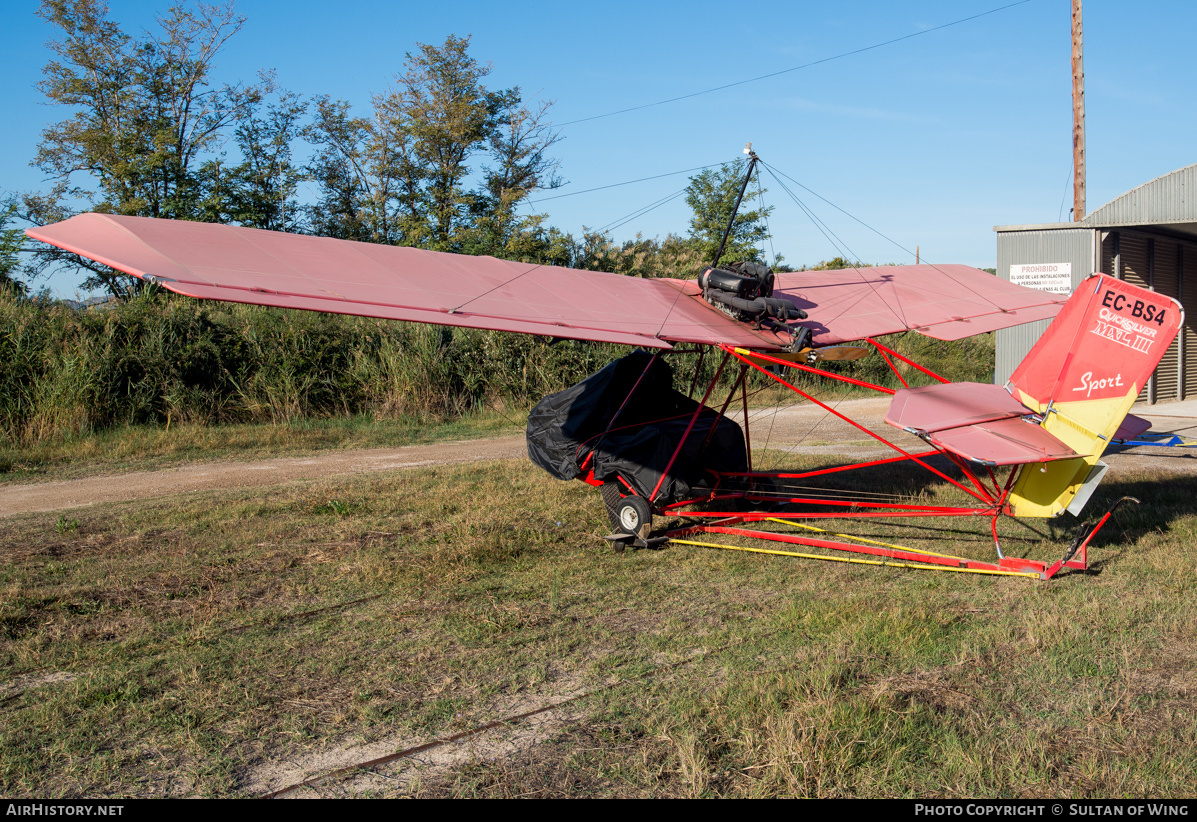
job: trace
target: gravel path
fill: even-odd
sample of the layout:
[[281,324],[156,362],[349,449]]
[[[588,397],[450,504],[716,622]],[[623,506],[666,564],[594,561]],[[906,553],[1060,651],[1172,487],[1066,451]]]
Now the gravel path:
[[[4,487],[0,492],[0,517],[22,513],[67,509],[210,490],[268,486],[299,480],[376,471],[411,469],[429,465],[527,458],[523,436],[377,449],[324,452],[307,457],[271,459],[251,462],[219,461],[166,469]],[[767,409],[750,414],[752,447],[779,449],[798,454],[815,454],[852,459],[866,459],[892,453],[866,433],[809,403],[776,409]],[[1170,449],[1142,447],[1106,454],[1112,472],[1129,468],[1190,472],[1197,469],[1197,449]],[[918,443],[883,422],[890,397],[845,400],[834,407],[864,426],[900,444]],[[1197,433],[1197,403],[1175,403],[1134,409],[1137,414],[1152,419],[1156,431],[1173,431],[1191,436]]]

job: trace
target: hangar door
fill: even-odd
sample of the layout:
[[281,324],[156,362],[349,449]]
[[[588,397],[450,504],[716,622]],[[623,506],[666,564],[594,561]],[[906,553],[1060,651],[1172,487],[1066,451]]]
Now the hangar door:
[[[1191,324],[1197,320],[1197,245],[1172,238],[1123,229],[1106,232],[1102,239],[1101,270],[1123,280],[1151,289],[1178,300],[1185,309],[1186,320],[1179,334],[1169,347],[1149,382],[1140,393],[1138,400],[1154,402],[1197,397],[1197,371],[1189,362],[1197,352],[1197,333]],[[1186,290],[1183,285],[1187,279],[1189,286]]]

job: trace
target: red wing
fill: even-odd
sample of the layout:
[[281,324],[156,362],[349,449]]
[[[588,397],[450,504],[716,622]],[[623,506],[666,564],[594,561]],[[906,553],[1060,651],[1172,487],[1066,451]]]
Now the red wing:
[[1068,297],[1023,287],[965,265],[922,265],[865,267],[825,271],[805,271],[777,274],[775,295],[787,297],[810,315],[810,321],[802,323],[812,328],[816,344],[826,345],[911,330],[942,340],[953,340],[1055,316]]
[[770,332],[756,332],[704,303],[695,284],[674,280],[640,278],[385,245],[290,234],[214,224],[113,215],[83,214],[53,225],[26,231],[33,237],[188,296],[254,304],[664,348],[675,342],[720,343],[777,350],[789,339]]
[[[756,350],[778,350],[790,343],[790,337],[733,320],[704,301],[694,281],[634,278],[620,275],[221,225],[115,215],[83,214],[53,225],[26,231],[28,235],[188,296],[254,304],[664,348],[676,342],[731,345]],[[965,266],[906,266],[779,275],[779,292],[809,312],[816,343],[827,344],[914,329],[945,339],[953,339],[1055,315],[1056,297],[1016,286]]]

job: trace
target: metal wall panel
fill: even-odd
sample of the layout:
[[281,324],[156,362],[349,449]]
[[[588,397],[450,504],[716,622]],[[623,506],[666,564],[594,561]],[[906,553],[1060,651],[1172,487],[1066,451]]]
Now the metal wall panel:
[[[1093,265],[1094,229],[1081,225],[1076,227],[1042,230],[999,231],[997,237],[997,275],[1008,280],[1011,265],[1028,264],[1069,263],[1072,268],[1072,284],[1074,288],[1095,270]],[[1004,384],[1018,365],[1048,326],[1048,320],[996,331],[995,383]]]
[[1183,379],[1185,397],[1189,399],[1197,398],[1197,322],[1197,244],[1182,242],[1179,249],[1181,275],[1180,292],[1180,299],[1185,311],[1185,322],[1180,333],[1183,338],[1182,350],[1184,362]]
[[1139,394],[1138,400],[1154,402],[1197,397],[1197,331],[1192,326],[1197,317],[1197,244],[1164,235],[1154,235],[1130,229],[1120,229],[1106,233],[1101,249],[1103,266],[1123,279],[1178,299],[1185,308],[1186,319],[1181,331],[1165,353],[1150,382]]
[[[1150,275],[1152,289],[1171,298],[1179,298],[1179,275],[1178,268],[1179,242],[1165,237],[1152,238],[1149,248]],[[1180,399],[1183,390],[1180,378],[1180,348],[1184,335],[1179,333],[1166,351],[1155,373],[1155,401]]]
[[1117,259],[1119,239],[1118,231],[1102,232],[1099,272],[1117,277],[1118,263]]
[[[1125,230],[1117,231],[1118,265],[1116,277],[1143,288],[1150,288],[1149,257],[1149,238],[1146,234]],[[1143,386],[1137,398],[1138,402],[1154,401],[1155,381],[1154,372],[1147,384]]]
[[1152,258],[1152,285],[1155,290],[1170,297],[1179,298],[1179,262],[1181,243],[1174,239],[1162,237],[1154,239],[1154,248]]

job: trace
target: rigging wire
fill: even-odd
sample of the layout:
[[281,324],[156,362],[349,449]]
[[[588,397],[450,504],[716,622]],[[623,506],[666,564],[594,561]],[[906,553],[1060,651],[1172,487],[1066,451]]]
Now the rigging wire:
[[[620,227],[634,219],[638,218],[675,199],[686,192],[687,188],[683,188],[629,214],[621,217],[601,228],[597,229],[597,233],[602,234]],[[473,297],[452,309],[450,313],[457,312],[470,303],[482,298],[496,290],[501,288],[544,266],[543,264],[534,264],[530,268],[478,295]],[[653,179],[686,172],[680,171],[643,179]],[[640,181],[628,181],[624,183],[613,184],[603,188],[608,188]],[[699,169],[708,168],[712,166],[704,166]]]
[[778,169],[767,165],[768,170],[776,177],[783,177],[802,189],[851,219],[870,231],[884,239],[911,257],[916,257],[915,253],[897,241],[861,220],[854,215],[812,190]]
[[[809,217],[814,220],[813,213],[777,178],[784,177],[865,228],[883,238],[903,251],[911,257],[916,257],[915,253],[906,248],[896,241],[852,214],[777,169],[770,166],[766,166],[778,181],[779,185],[790,194]],[[937,264],[923,261],[923,264],[928,266],[954,282],[962,284],[957,277]],[[1006,310],[984,294],[975,291],[970,288],[972,294],[1005,314]],[[860,270],[854,266],[853,270]]]
[[640,208],[628,215],[618,218],[614,221],[596,230],[596,232],[601,234],[621,227],[627,223],[656,209],[666,204],[684,194],[687,189],[683,188],[668,195],[644,207]]
[[781,181],[776,170],[767,166],[767,170],[774,175],[774,179],[782,189],[795,202],[816,228],[841,256],[846,260],[850,259],[856,256],[842,239],[811,209]]
[[768,497],[782,503],[799,493],[807,499],[851,503],[910,504],[927,504],[927,498],[919,492],[875,491],[824,484],[820,485],[803,484],[798,476],[790,480],[776,476],[771,477],[771,484],[767,487],[756,485],[747,477],[731,477],[723,476],[721,480],[720,488],[731,491],[751,489],[753,496]]
[[769,244],[770,252],[775,267],[779,261],[773,242],[772,231],[768,219],[769,209],[764,206],[764,192],[760,174],[757,175],[758,197],[758,201],[761,207],[761,213],[765,224],[766,234]]
[[521,272],[510,279],[496,285],[479,294],[468,299],[461,304],[449,310],[450,314],[456,313],[470,303],[476,301],[505,286],[510,284],[532,272],[547,266],[538,263]]
[[[758,421],[768,415],[770,424],[763,448],[768,449],[778,417],[783,409],[793,407],[799,402],[791,396],[788,403],[784,402],[780,405],[775,405],[770,409],[764,409],[755,417]],[[758,200],[766,227],[766,232],[775,266],[778,259],[773,243],[772,232],[768,222],[768,209],[765,204],[764,191],[759,172],[756,178],[758,189]],[[832,416],[830,411],[821,417],[798,441],[786,449],[786,453],[792,454],[814,431],[823,421]],[[837,409],[843,397],[832,405],[833,410]],[[749,419],[745,419],[745,425],[749,424]],[[784,191],[785,186],[779,182]],[[759,392],[753,392],[754,395]]]
[[855,489],[833,488],[832,487],[781,483],[775,479],[772,489],[758,488],[753,490],[754,495],[784,499],[794,496],[799,492],[807,499],[835,502],[840,501],[903,504],[916,503],[924,500],[916,494],[902,494],[895,492],[873,492]]
[[[772,173],[779,186],[786,192],[807,216],[833,247],[847,260],[856,257],[843,241],[795,194],[784,183],[772,167],[766,167]],[[878,287],[869,276],[865,275],[858,266],[853,265],[843,270],[850,270],[858,276],[863,284],[867,285],[880,300],[882,297]],[[900,301],[894,306],[889,306],[889,302],[882,299],[882,303],[893,309],[903,325],[910,326]],[[786,175],[784,175],[798,186],[802,186]]]
[[768,413],[769,427],[762,450],[768,451],[777,419],[782,409],[796,404],[797,400],[791,399],[788,404],[784,402],[780,405],[776,405],[769,409],[763,409],[758,416],[759,419]]
[[596,187],[588,189],[528,200],[524,202],[531,204],[603,190],[661,178],[719,167],[723,163],[716,163],[697,167],[650,176]]
[[1018,0],[1012,3],[937,26],[831,56],[786,69],[666,99],[561,123],[559,127],[569,126],[663,105],[775,77],[863,53],[958,25],[1031,2],[1031,0]]
[[[672,201],[686,192],[688,187],[674,192],[654,202],[612,222],[596,230],[600,234],[611,231]],[[542,264],[533,264],[530,268],[476,296],[472,297],[449,311],[453,313],[460,310],[470,303],[480,299],[538,269],[546,267]],[[686,173],[684,172],[673,172],[669,174]],[[622,183],[607,187],[626,184]],[[667,174],[658,176],[671,176]]]
[[1068,190],[1071,186],[1073,170],[1070,166],[1066,181],[1064,193],[1062,196],[1061,202],[1059,210],[1058,222],[1063,222],[1063,212],[1065,204],[1067,200]]

